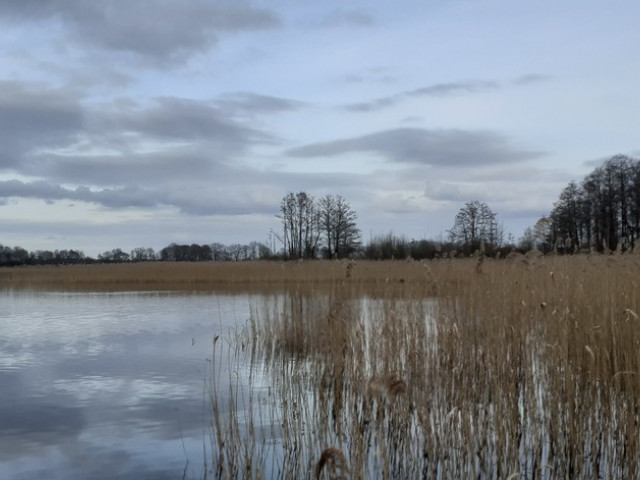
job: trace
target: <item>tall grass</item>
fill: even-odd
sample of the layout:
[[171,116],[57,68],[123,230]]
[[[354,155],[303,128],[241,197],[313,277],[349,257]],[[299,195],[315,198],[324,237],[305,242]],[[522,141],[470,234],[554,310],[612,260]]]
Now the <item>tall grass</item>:
[[391,261],[385,262],[363,261],[359,262],[337,261],[283,262],[254,261],[250,262],[151,262],[116,264],[49,266],[0,267],[0,288],[63,290],[172,290],[235,291],[276,290],[306,288],[335,288],[336,284],[348,280],[350,285],[384,286],[423,278],[424,274],[419,262]]
[[533,255],[505,260],[444,260],[427,263],[410,262],[394,264],[403,267],[371,282],[358,281],[363,265],[353,266],[315,294],[308,288],[292,289],[255,313],[246,329],[229,348],[228,356],[247,365],[253,379],[262,379],[222,409],[220,392],[212,393],[212,474],[217,478],[636,478],[640,475],[639,417],[640,413],[640,309],[638,291],[640,264],[636,256],[582,257],[540,257]]

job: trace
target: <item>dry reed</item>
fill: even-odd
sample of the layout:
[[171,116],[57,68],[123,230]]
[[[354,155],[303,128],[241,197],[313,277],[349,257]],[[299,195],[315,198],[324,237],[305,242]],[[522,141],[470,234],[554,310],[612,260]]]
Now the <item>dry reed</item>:
[[[260,365],[273,387],[269,415],[260,421],[273,425],[276,445],[253,461],[257,470],[274,462],[279,468],[267,470],[281,478],[309,478],[328,473],[329,459],[337,465],[349,465],[331,478],[637,478],[640,474],[640,326],[639,260],[634,256],[543,257],[533,253],[504,260],[479,259],[369,264],[358,264],[356,274],[327,282],[335,287],[312,292],[301,287],[280,297],[282,301],[252,318],[253,361]],[[241,444],[253,441],[243,437],[233,438]],[[312,452],[326,452],[319,460]]]
[[423,275],[417,262],[387,261],[383,262],[369,261],[333,261],[287,262],[254,261],[250,262],[144,262],[140,263],[51,266],[0,267],[0,288],[92,291],[157,290],[218,291],[246,291],[265,290],[278,291],[300,287],[309,289],[334,288],[338,283],[346,282],[350,285],[366,285],[370,288],[409,281],[421,281]]

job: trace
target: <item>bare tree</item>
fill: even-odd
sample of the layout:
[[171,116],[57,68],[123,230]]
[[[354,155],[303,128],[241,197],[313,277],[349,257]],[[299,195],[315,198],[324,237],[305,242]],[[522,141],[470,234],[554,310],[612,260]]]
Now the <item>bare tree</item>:
[[550,215],[552,221],[550,238],[555,247],[561,252],[570,253],[587,248],[600,251],[632,248],[640,237],[640,161],[623,155],[615,155],[585,177],[581,184],[572,181],[563,190]]
[[456,216],[453,228],[448,231],[451,242],[457,244],[459,248],[468,253],[485,248],[494,248],[500,246],[504,235],[502,229],[496,222],[496,213],[493,212],[486,203],[475,200],[466,203],[460,210]]
[[151,248],[139,247],[133,249],[130,254],[130,260],[134,262],[138,262],[151,261],[156,260],[156,252]]
[[320,228],[323,234],[325,242],[324,254],[328,258],[343,258],[355,252],[360,246],[360,232],[356,224],[357,217],[356,213],[341,195],[335,196],[327,195],[319,200],[319,206]]
[[279,218],[283,221],[283,235],[282,239],[286,256],[293,259],[308,258],[315,258],[320,237],[319,220],[319,215],[313,197],[304,192],[300,192],[296,194],[290,193],[282,199]]
[[230,256],[227,247],[221,243],[215,242],[210,245],[211,252],[213,261],[226,261],[230,260]]
[[130,255],[119,248],[115,248],[98,255],[98,259],[103,262],[110,263],[121,263],[130,261]]

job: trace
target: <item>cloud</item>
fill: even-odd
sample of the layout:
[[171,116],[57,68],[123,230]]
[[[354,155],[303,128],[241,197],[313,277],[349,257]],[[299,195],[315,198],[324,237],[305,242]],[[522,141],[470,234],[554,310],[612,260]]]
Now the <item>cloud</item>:
[[[40,199],[50,204],[66,200],[98,205],[107,209],[131,208],[152,209],[169,207],[191,215],[271,214],[276,210],[283,191],[297,187],[300,177],[286,172],[265,170],[246,163],[246,156],[253,147],[279,144],[280,140],[268,132],[255,126],[254,117],[289,112],[302,107],[302,102],[250,92],[229,93],[210,100],[197,100],[174,97],[164,97],[139,101],[123,98],[100,104],[85,103],[67,89],[54,89],[41,85],[4,82],[0,95],[0,125],[6,126],[0,134],[5,150],[0,155],[0,173],[20,174],[23,178],[0,182],[0,204],[5,205],[11,199]],[[328,179],[322,184],[331,186],[332,180]],[[317,177],[305,184],[314,185]]]
[[[406,99],[420,97],[443,97],[470,94],[479,94],[497,90],[503,87],[499,82],[482,80],[473,80],[465,82],[455,82],[439,83],[401,92],[369,101],[350,104],[344,107],[348,110],[356,112],[370,112],[393,106]],[[549,81],[551,77],[538,74],[528,74],[513,79],[509,84],[515,86],[525,86]],[[363,77],[352,77],[362,82]]]
[[232,160],[253,146],[277,143],[277,138],[233,116],[236,111],[272,112],[295,108],[296,102],[248,93],[224,99],[230,103],[223,108],[214,101],[201,101],[172,97],[158,98],[143,106],[119,101],[98,107],[83,106],[70,90],[51,88],[45,85],[0,81],[0,137],[3,147],[0,157],[0,169],[37,177],[45,177],[63,182],[86,183],[100,185],[145,182],[169,177],[175,179],[219,173],[218,165]]
[[241,148],[248,143],[256,142],[263,143],[269,139],[268,135],[264,133],[230,119],[227,114],[209,102],[172,97],[157,98],[150,107],[131,110],[120,110],[109,116],[101,117],[99,113],[95,115],[98,121],[102,120],[108,126],[128,132],[147,135],[158,139],[187,141],[198,140],[212,141],[225,148]]
[[246,115],[271,114],[289,112],[297,110],[305,105],[303,102],[265,95],[248,92],[236,92],[222,95],[216,100],[215,104],[225,111],[233,115]]
[[31,161],[28,166],[22,169],[23,173],[33,176],[38,176],[64,183],[85,184],[102,186],[128,184],[144,185],[166,183],[195,178],[212,177],[220,174],[220,170],[225,170],[224,164],[225,158],[216,157],[206,152],[195,152],[193,148],[177,148],[148,152],[132,152],[128,154],[121,152],[99,155],[43,155]]
[[347,83],[373,83],[388,84],[397,81],[397,78],[392,74],[392,70],[388,68],[379,66],[379,67],[368,68],[360,71],[350,73],[345,75],[340,78],[341,81]]
[[48,202],[64,200],[78,201],[96,204],[109,209],[173,207],[184,213],[192,215],[228,215],[271,214],[277,210],[277,199],[273,194],[272,189],[267,187],[255,187],[248,191],[242,183],[243,176],[240,171],[228,177],[238,179],[234,182],[224,181],[214,187],[205,181],[175,183],[145,187],[134,185],[128,185],[111,188],[93,188],[82,186],[72,188],[44,181],[24,182],[17,180],[0,181],[0,199],[17,198],[26,198],[41,199]]
[[322,26],[329,27],[369,27],[375,25],[374,17],[369,13],[364,10],[352,10],[336,9],[329,13],[322,21]]
[[634,151],[632,150],[627,153],[623,153],[619,152],[605,157],[593,158],[582,162],[583,165],[592,169],[603,166],[607,161],[611,160],[616,157],[620,156],[629,158],[633,160],[640,160],[640,150]]
[[130,186],[112,189],[93,190],[86,187],[66,188],[62,186],[43,181],[25,182],[17,180],[0,181],[0,197],[5,198],[15,197],[20,198],[31,198],[44,199],[49,201],[60,200],[73,200],[100,203],[106,206],[120,207],[127,206],[142,206],[146,207],[155,206],[159,202],[148,199],[140,188]]
[[512,84],[519,86],[524,86],[534,84],[547,82],[551,80],[551,77],[549,76],[538,74],[528,74],[516,78],[512,80]]
[[80,105],[67,91],[36,84],[25,84],[18,82],[0,81],[0,140],[2,147],[0,154],[0,169],[18,168],[25,154],[37,148],[48,148],[64,146],[74,141],[84,124],[84,116]]
[[489,81],[471,81],[467,82],[456,82],[435,84],[411,90],[404,91],[396,94],[380,98],[367,102],[354,103],[346,106],[345,109],[357,112],[369,112],[392,106],[409,97],[443,97],[453,95],[482,93],[500,88],[500,86],[497,82]]
[[436,84],[421,88],[405,92],[405,95],[417,97],[420,96],[437,96],[437,97],[467,93],[478,93],[498,89],[500,85],[496,82],[490,81],[469,81],[471,82],[456,83],[458,82]]
[[184,2],[173,0],[157,0],[153,2],[122,2],[111,0],[88,2],[81,0],[23,0],[2,2],[0,6],[0,19],[27,21],[48,21],[66,26],[76,40],[100,49],[130,53],[159,63],[180,62],[194,54],[207,50],[216,44],[220,33],[228,33],[276,28],[280,25],[279,19],[270,11],[253,7],[239,2],[210,2],[203,0]]
[[497,133],[484,131],[446,130],[430,130],[414,128],[399,128],[353,138],[312,144],[289,150],[287,155],[301,157],[317,157],[332,156],[357,152],[365,152],[377,154],[392,162],[398,163],[453,167],[464,167],[496,164],[527,160],[541,156],[542,152],[520,150],[511,146],[507,138]]
[[403,99],[404,95],[403,94],[393,95],[394,96],[382,97],[371,101],[365,102],[361,102],[350,104],[345,107],[348,110],[355,112],[370,112],[393,106]]
[[213,101],[200,101],[169,97],[155,99],[143,106],[130,102],[117,102],[107,105],[82,109],[76,101],[67,99],[63,92],[43,90],[39,93],[32,92],[29,87],[12,86],[0,93],[0,125],[6,127],[0,134],[0,139],[4,141],[4,151],[0,156],[0,167],[26,175],[68,183],[97,185],[146,184],[157,182],[165,183],[182,179],[227,176],[225,164],[235,161],[255,145],[273,144],[279,141],[267,132],[256,128],[234,115],[230,110],[247,109],[267,111],[294,107],[285,100],[249,94],[234,98],[237,105],[222,108]]

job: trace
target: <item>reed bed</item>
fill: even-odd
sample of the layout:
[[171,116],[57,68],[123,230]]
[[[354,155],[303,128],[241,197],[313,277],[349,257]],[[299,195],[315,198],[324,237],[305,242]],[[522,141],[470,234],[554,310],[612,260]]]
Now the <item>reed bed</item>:
[[[350,285],[366,285],[371,288],[424,280],[424,271],[419,262],[403,261],[302,261],[296,262],[257,261],[253,262],[152,262],[113,264],[46,266],[0,267],[0,288],[92,291],[160,290],[215,291],[226,290],[235,291],[278,290],[302,287],[317,288],[334,288],[336,283],[348,281]],[[443,261],[439,268],[447,268],[447,263]]]
[[[502,260],[476,259],[397,263],[406,271],[371,282],[357,282],[361,264],[351,268],[351,274],[328,282],[331,287],[312,293],[308,288],[291,289],[255,311],[245,330],[226,346],[229,360],[237,365],[232,395],[212,390],[211,475],[216,478],[434,478],[530,479],[633,478],[640,477],[640,309],[638,291],[640,260],[635,256],[542,257],[534,254]],[[238,371],[247,372],[249,380],[238,380]],[[211,384],[220,384],[219,369]]]

